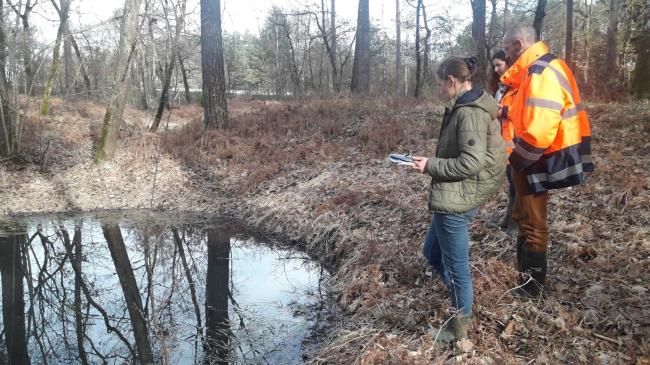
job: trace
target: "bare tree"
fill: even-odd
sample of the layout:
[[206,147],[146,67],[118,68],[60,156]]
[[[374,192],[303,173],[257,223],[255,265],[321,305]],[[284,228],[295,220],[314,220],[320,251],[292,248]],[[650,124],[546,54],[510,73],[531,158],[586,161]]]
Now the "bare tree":
[[396,66],[395,71],[395,96],[401,95],[401,40],[401,23],[400,4],[400,0],[395,0],[396,6],[396,35],[395,62]]
[[221,0],[200,0],[201,12],[201,57],[203,84],[203,92],[204,122],[206,129],[223,128],[228,128],[228,116],[224,67],[223,46],[221,23]]
[[53,82],[59,69],[60,63],[60,51],[62,39],[66,29],[68,21],[70,4],[72,0],[60,0],[60,7],[56,2],[56,0],[51,0],[51,2],[59,16],[59,25],[53,51],[52,61],[43,93],[41,104],[40,113],[46,116],[49,112],[49,98],[53,86]]
[[646,0],[643,19],[643,23],[638,36],[634,39],[635,47],[637,50],[637,56],[632,85],[632,90],[634,95],[641,98],[646,98],[650,97],[650,0]]
[[[63,33],[64,63],[64,78],[65,94],[67,98],[73,86],[74,80],[74,76],[75,72],[74,67],[72,56],[72,34],[70,30],[70,23],[68,18],[66,16]],[[66,0],[67,2],[71,2],[73,0]]]
[[473,16],[472,29],[472,36],[474,44],[474,52],[477,58],[477,71],[475,81],[476,85],[485,85],[487,64],[486,49],[486,0],[470,0],[471,2]]
[[7,52],[7,43],[6,41],[4,5],[2,0],[0,0],[0,160],[10,158],[16,154],[18,150],[20,122],[15,113],[15,105],[12,99],[12,86],[6,74]]
[[565,60],[568,66],[573,70],[573,9],[573,0],[567,0],[566,21],[566,26],[565,49]]
[[187,71],[183,57],[180,54],[180,49],[179,52],[178,59],[179,63],[179,67],[181,72],[185,93],[185,97],[187,104],[191,104],[193,102],[192,101],[188,79]]
[[84,81],[84,85],[86,89],[86,92],[90,92],[91,88],[91,83],[90,79],[86,70],[85,61],[82,55],[74,37],[71,33],[70,35],[70,40],[78,60],[80,64],[80,70]]
[[23,8],[21,8],[20,3],[14,5],[11,1],[7,0],[7,3],[21,20],[23,31],[21,43],[21,51],[23,55],[23,62],[25,77],[25,92],[31,95],[32,91],[34,76],[34,71],[31,58],[32,58],[31,41],[32,43],[30,22],[29,21],[32,10],[38,4],[38,0],[32,3],[32,0],[27,0]]
[[119,131],[119,125],[121,121],[128,91],[128,83],[129,67],[132,55],[135,45],[135,40],[137,28],[137,17],[140,4],[140,0],[125,0],[125,2],[121,24],[120,36],[117,61],[113,84],[113,93],[111,99],[104,116],[102,129],[95,153],[95,162],[99,162],[107,159],[113,159],[117,143]]
[[[337,37],[336,14],[336,0],[331,0],[331,4],[330,29],[332,42],[331,51],[332,57],[336,64],[337,56]],[[337,93],[341,91],[341,78],[335,68],[333,68],[332,72],[333,82],[336,82],[334,89]]]
[[422,81],[421,68],[422,59],[421,52],[420,25],[421,11],[423,4],[423,0],[417,0],[416,12],[415,35],[415,47],[416,69],[415,76],[416,78],[414,94],[415,98],[419,98],[420,94],[420,90]]
[[[175,19],[175,32],[172,45],[171,58],[167,66],[165,73],[165,77],[158,107],[155,117],[150,129],[150,132],[156,133],[163,114],[164,108],[167,102],[169,89],[172,77],[179,51],[185,16],[186,4],[186,0],[180,0],[180,10],[177,10],[175,5],[173,8]],[[163,4],[163,10],[167,11]]]
[[536,36],[538,41],[541,40],[542,27],[544,18],[546,14],[545,11],[547,0],[538,0],[534,18],[533,25],[536,31]]
[[331,0],[331,5],[330,26],[329,33],[326,29],[325,7],[324,0],[321,0],[321,17],[319,22],[318,16],[315,13],[316,23],[318,28],[329,59],[332,73],[332,85],[335,92],[340,92],[341,86],[337,63],[337,46],[336,23],[335,0]]
[[618,54],[617,50],[618,42],[618,14],[619,4],[618,0],[609,0],[608,24],[607,33],[606,62],[606,79],[607,77],[606,86],[609,92],[616,88],[618,71],[617,62],[617,58]]
[[370,35],[369,0],[359,0],[356,37],[355,51],[354,55],[351,88],[352,93],[368,95],[370,90]]
[[430,63],[431,45],[431,41],[432,30],[429,23],[426,11],[426,7],[424,3],[422,5],[423,20],[425,28],[424,46],[422,72],[422,84],[426,84],[428,82],[430,75]]

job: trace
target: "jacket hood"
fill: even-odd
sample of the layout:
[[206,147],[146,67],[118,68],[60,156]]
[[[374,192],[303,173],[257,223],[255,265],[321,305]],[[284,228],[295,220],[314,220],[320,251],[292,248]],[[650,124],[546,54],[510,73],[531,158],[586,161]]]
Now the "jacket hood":
[[451,110],[456,109],[463,106],[479,108],[485,111],[490,115],[492,119],[497,119],[498,105],[495,99],[485,91],[480,89],[475,88],[461,94],[455,99],[450,102]]
[[548,47],[541,41],[534,44],[523,52],[511,66],[505,72],[500,79],[501,83],[512,88],[519,88],[523,78],[527,73],[530,66],[538,59],[549,52]]

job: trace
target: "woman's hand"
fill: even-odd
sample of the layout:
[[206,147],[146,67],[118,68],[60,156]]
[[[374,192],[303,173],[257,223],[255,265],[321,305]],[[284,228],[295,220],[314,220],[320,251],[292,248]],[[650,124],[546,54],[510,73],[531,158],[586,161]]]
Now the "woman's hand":
[[422,173],[424,173],[428,158],[424,157],[413,156],[412,159],[414,164],[413,168]]

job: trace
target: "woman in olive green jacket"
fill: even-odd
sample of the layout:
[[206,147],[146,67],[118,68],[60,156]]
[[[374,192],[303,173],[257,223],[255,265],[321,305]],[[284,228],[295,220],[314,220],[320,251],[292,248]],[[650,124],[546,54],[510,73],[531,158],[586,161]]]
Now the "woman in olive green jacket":
[[505,177],[506,161],[506,148],[500,133],[500,126],[496,118],[498,106],[494,99],[486,91],[472,87],[472,80],[476,71],[476,58],[451,57],[443,62],[437,71],[441,96],[447,101],[435,157],[414,157],[414,168],[432,177],[429,195],[429,210],[434,213],[424,246],[424,254],[430,264],[434,267],[449,290],[455,313],[436,334],[437,341],[450,342],[467,337],[467,330],[471,317],[473,298],[472,279],[469,264],[469,242],[468,233],[469,221],[476,213],[476,208],[490,198],[500,187]]

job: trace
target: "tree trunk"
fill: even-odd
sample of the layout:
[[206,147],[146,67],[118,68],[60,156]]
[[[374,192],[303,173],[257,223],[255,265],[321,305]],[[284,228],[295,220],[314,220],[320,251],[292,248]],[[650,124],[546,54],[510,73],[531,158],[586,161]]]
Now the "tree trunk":
[[605,89],[603,89],[605,95],[611,95],[618,87],[617,83],[618,69],[617,65],[618,25],[618,0],[609,0],[609,8],[608,21],[607,36],[606,59],[606,76],[607,80]]
[[[491,6],[491,15],[489,28],[487,37],[486,46],[486,62],[490,64],[489,60],[491,60],[493,48],[499,41],[495,41],[495,30],[497,19],[497,0],[490,0]],[[488,71],[488,75],[490,74]]]
[[[70,29],[70,23],[68,17],[66,17],[63,33],[64,63],[64,76],[65,94],[67,98],[72,87],[73,87],[75,70],[72,58],[72,50],[71,39],[72,35]],[[61,7],[64,7],[64,3],[72,1],[73,0],[61,0]]]
[[152,125],[149,131],[155,133],[157,130],[163,115],[164,108],[168,101],[168,94],[172,76],[180,46],[182,32],[184,28],[184,22],[186,6],[186,0],[180,0],[180,13],[176,15],[175,34],[172,46],[171,58],[167,67],[165,74],[165,80],[162,89],[158,108]]
[[335,0],[331,0],[331,10],[330,23],[329,38],[325,28],[325,13],[324,0],[321,0],[321,23],[316,22],[318,27],[319,27],[330,63],[333,90],[338,94],[341,90],[340,80],[338,76],[337,53],[336,14],[335,5]]
[[206,129],[224,128],[228,128],[228,116],[224,67],[223,46],[221,24],[221,0],[200,0],[201,12],[201,57],[203,84],[203,92],[204,122]]
[[9,364],[16,365],[30,364],[28,352],[25,325],[24,280],[24,270],[22,264],[21,250],[27,239],[24,234],[18,234],[5,237],[0,237],[0,268],[2,292],[2,306],[5,343],[8,354]]
[[8,86],[8,80],[6,76],[6,60],[7,56],[6,49],[7,49],[5,27],[5,20],[4,7],[3,0],[0,0],[0,91],[7,92]]
[[179,53],[178,57],[179,65],[181,72],[185,93],[185,98],[188,105],[192,103],[192,99],[191,97],[189,83],[188,84],[187,70],[186,70],[183,58],[182,58]]
[[477,58],[477,69],[476,76],[474,80],[474,85],[481,87],[485,86],[487,64],[486,49],[486,36],[485,32],[486,28],[486,0],[471,0],[472,11],[473,15],[472,30],[472,36],[474,43],[474,52]]
[[146,321],[144,317],[144,311],[140,294],[134,274],[120,229],[117,224],[110,224],[102,223],[102,230],[112,257],[118,277],[120,282],[132,325],[139,363],[145,365],[153,363],[153,359]]
[[573,62],[573,0],[567,0],[566,23],[565,53],[565,60],[570,69],[572,70],[574,69]]
[[206,285],[206,306],[205,310],[206,316],[206,331],[203,347],[205,355],[204,364],[227,364],[230,350],[230,324],[228,316],[228,303],[230,292],[229,286],[230,236],[210,228],[207,233],[207,245],[208,255]]
[[72,46],[79,61],[80,65],[80,70],[84,81],[85,89],[86,87],[86,92],[90,92],[92,87],[91,82],[88,76],[85,65],[84,64],[84,60],[74,37],[71,33],[70,35],[70,39]]
[[420,94],[421,82],[421,58],[420,43],[421,45],[420,36],[420,14],[422,6],[422,0],[418,0],[416,8],[415,36],[415,48],[416,68],[415,79],[416,77],[414,94],[415,98],[419,98]]
[[401,40],[401,23],[400,4],[400,0],[395,0],[396,6],[396,43],[395,54],[396,62],[395,75],[395,95],[396,97],[401,95]]
[[54,80],[58,71],[60,64],[60,52],[61,44],[66,25],[68,22],[68,16],[70,4],[72,0],[61,0],[61,8],[56,7],[55,0],[52,0],[53,5],[55,5],[60,21],[54,46],[53,52],[52,63],[48,75],[42,98],[40,111],[41,115],[47,115],[49,112],[49,99],[53,85]]
[[302,90],[301,79],[296,58],[296,54],[295,50],[291,36],[287,16],[282,14],[281,18],[282,20],[280,24],[284,30],[284,34],[288,44],[289,48],[289,62],[290,76],[293,86],[293,91],[294,95],[298,94],[298,95],[302,94]]
[[18,121],[15,114],[11,94],[12,87],[6,75],[6,67],[7,49],[5,27],[4,2],[0,0],[0,159],[9,158],[15,155],[18,150],[18,142],[17,131],[19,126],[17,125]]
[[105,160],[112,160],[114,157],[119,133],[119,129],[128,92],[129,85],[128,83],[129,67],[136,40],[138,10],[140,5],[140,0],[126,0],[121,23],[121,28],[117,62],[112,90],[113,94],[104,116],[100,138],[97,144],[97,148],[95,154],[95,162],[99,162]]
[[25,76],[25,90],[26,94],[31,95],[33,94],[34,71],[32,65],[31,34],[31,30],[29,22],[29,17],[33,8],[37,4],[31,4],[31,0],[28,0],[25,5],[25,11],[21,14],[17,14],[21,19],[23,30],[23,38],[21,44],[23,56],[23,61]]
[[640,98],[650,98],[650,0],[646,0],[644,20],[644,24],[639,35],[635,40],[635,47],[637,50],[637,57],[632,84],[632,91],[634,95]]
[[546,14],[545,9],[548,0],[538,0],[534,18],[533,25],[536,31],[536,37],[537,41],[541,40],[541,36],[543,21]]
[[430,75],[430,58],[431,50],[430,39],[432,34],[432,30],[429,25],[427,17],[426,8],[423,2],[422,7],[422,12],[425,29],[424,46],[423,60],[422,71],[422,78],[421,85],[427,85]]
[[355,50],[354,57],[352,74],[351,89],[352,93],[359,94],[368,95],[370,90],[370,44],[369,33],[370,29],[369,10],[369,0],[359,0],[357,25]]

